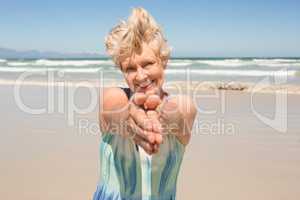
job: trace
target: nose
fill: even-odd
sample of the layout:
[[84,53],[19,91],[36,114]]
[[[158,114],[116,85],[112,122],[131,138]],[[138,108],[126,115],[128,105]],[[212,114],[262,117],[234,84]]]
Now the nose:
[[144,70],[143,68],[138,68],[137,70],[136,81],[138,82],[142,82],[146,80],[147,76],[147,75]]

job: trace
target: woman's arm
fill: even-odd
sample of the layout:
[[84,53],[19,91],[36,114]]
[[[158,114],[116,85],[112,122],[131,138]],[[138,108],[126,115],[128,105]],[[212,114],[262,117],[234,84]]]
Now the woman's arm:
[[125,123],[128,118],[129,114],[128,106],[129,108],[129,102],[127,97],[123,90],[119,88],[104,88],[101,92],[99,102],[99,119],[100,129],[102,133],[106,133],[108,132],[116,134],[122,134],[122,135],[126,134],[126,131],[124,127]]
[[146,122],[151,122],[143,109],[137,106],[131,101],[127,97],[123,90],[119,88],[105,88],[100,96],[100,100],[99,119],[100,129],[102,133],[106,133],[119,134],[126,137],[128,136],[133,138],[136,144],[140,145],[144,150],[150,154],[154,153],[154,148],[153,144],[154,140],[154,134],[152,131],[152,125]]
[[183,145],[187,145],[189,142],[191,137],[191,133],[193,125],[197,112],[196,106],[195,105],[193,101],[189,96],[184,95],[181,95],[174,97],[163,103],[161,108],[159,112],[161,113],[161,120],[160,118],[163,128],[165,129],[165,133],[170,134],[174,134],[177,138]]

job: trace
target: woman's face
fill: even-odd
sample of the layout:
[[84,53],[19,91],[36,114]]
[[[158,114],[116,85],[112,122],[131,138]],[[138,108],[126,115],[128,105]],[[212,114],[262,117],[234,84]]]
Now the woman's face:
[[145,43],[143,43],[142,48],[142,52],[139,54],[135,54],[121,62],[121,69],[123,74],[130,89],[134,92],[143,92],[143,93],[147,92],[152,91],[158,94],[161,92],[162,87],[164,80],[164,67],[162,62],[160,58],[156,56],[153,50]]

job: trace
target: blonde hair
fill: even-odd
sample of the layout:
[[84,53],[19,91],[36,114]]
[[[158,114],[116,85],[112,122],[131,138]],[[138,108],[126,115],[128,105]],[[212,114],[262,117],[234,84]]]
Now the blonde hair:
[[170,48],[167,43],[167,41],[164,37],[161,29],[154,19],[145,9],[141,8],[133,8],[132,12],[127,21],[123,21],[123,20],[112,29],[105,39],[105,44],[107,53],[111,56],[114,62],[119,66],[120,66],[121,61],[129,57],[135,53],[141,53],[142,47],[143,42],[147,43],[154,51],[160,58],[163,63],[166,63],[170,55]]

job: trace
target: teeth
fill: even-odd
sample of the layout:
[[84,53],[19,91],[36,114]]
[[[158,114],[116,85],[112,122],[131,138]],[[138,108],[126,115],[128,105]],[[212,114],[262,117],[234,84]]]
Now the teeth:
[[149,81],[145,83],[140,85],[140,87],[145,87],[151,84],[151,81]]

